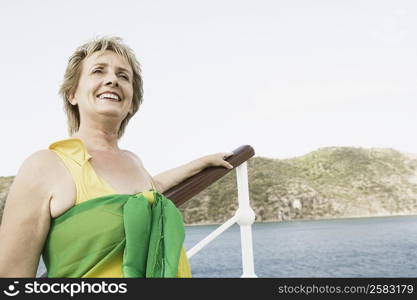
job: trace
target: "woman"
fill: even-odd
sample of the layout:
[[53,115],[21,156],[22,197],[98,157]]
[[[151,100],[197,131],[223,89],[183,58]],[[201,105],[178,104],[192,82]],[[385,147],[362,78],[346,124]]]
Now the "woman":
[[162,173],[152,178],[137,155],[127,150],[120,149],[117,144],[129,121],[138,110],[141,103],[143,94],[140,67],[132,51],[118,38],[101,38],[87,43],[78,48],[70,58],[60,91],[63,98],[71,138],[52,143],[48,149],[35,152],[24,161],[17,174],[11,187],[6,202],[0,232],[0,277],[35,277],[41,253],[50,277],[191,277],[189,266],[183,247],[184,231],[181,216],[173,204],[162,193],[209,166],[233,167],[223,159],[233,153],[218,153],[202,157],[182,166]]

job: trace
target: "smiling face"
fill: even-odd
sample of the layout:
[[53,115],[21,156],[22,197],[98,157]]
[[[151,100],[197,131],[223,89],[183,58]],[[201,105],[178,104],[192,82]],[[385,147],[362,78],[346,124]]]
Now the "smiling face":
[[104,116],[110,117],[121,122],[124,120],[128,113],[132,113],[133,86],[132,82],[133,76],[132,68],[125,58],[110,50],[96,52],[84,59],[80,76],[75,94],[67,100],[73,105],[78,105],[81,121],[88,116],[94,117],[98,114]]

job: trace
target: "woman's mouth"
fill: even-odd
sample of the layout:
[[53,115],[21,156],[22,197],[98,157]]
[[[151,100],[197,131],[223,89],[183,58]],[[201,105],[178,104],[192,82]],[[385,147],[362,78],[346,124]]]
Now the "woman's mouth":
[[112,93],[104,93],[99,95],[96,97],[102,100],[108,100],[116,102],[120,102],[121,101],[120,97],[116,94]]

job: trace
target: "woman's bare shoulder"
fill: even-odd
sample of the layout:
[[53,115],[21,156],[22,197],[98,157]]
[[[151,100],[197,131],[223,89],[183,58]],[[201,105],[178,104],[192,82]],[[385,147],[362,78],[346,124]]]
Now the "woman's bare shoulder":
[[41,164],[45,163],[52,162],[52,163],[56,161],[56,157],[57,155],[50,150],[48,149],[43,149],[34,152],[27,157],[24,162],[24,163],[35,164]]
[[140,159],[138,155],[131,151],[127,150],[121,150],[130,157],[136,162],[139,167],[143,168],[143,164],[141,159]]
[[58,156],[50,150],[46,149],[42,149],[32,153],[24,160],[19,169],[18,173],[16,177],[21,177],[25,181],[29,181],[33,184],[34,183],[38,186],[43,186],[47,187],[59,174],[62,169],[62,165],[59,160]]
[[[55,169],[60,166],[60,161],[58,156],[50,150],[46,149],[42,149],[32,153],[25,159],[21,166],[21,168],[34,168],[37,170],[43,170],[45,171]],[[47,175],[49,174],[45,174],[43,175]]]

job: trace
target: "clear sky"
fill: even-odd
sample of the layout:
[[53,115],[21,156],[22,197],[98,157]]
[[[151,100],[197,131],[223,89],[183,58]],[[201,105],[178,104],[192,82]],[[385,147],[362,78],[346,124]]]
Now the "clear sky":
[[69,56],[82,42],[99,35],[118,35],[133,49],[142,65],[145,95],[142,107],[129,124],[119,146],[138,153],[149,171],[154,174],[179,165],[206,154],[233,150],[243,144],[253,145],[257,155],[274,158],[287,158],[302,155],[321,147],[338,146],[393,148],[404,152],[417,153],[416,131],[417,127],[417,1],[389,0],[317,0],[245,1],[231,0],[189,1],[181,0],[109,1],[105,0],[41,1],[2,0],[0,4],[0,76],[1,98],[0,120],[1,138],[0,176],[15,175],[22,161],[34,151],[47,148],[50,143],[68,137],[62,100],[57,94]]

